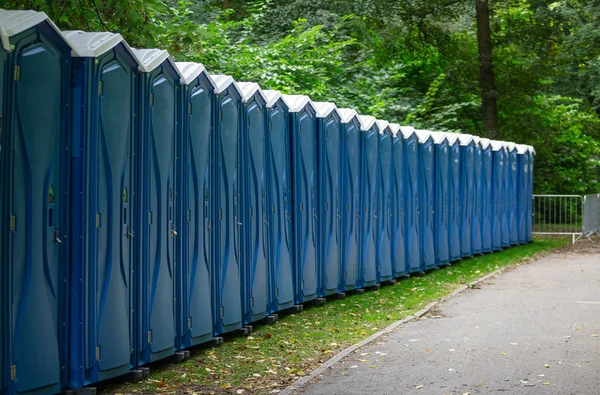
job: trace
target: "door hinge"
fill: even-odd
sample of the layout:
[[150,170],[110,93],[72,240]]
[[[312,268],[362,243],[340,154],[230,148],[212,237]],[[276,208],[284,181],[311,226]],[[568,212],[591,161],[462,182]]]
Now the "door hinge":
[[100,359],[100,348],[99,344],[96,348],[96,360],[99,361]]
[[275,214],[275,207],[276,206],[272,205],[272,214]]
[[275,292],[276,294],[277,299],[279,296],[279,290],[280,289],[276,288]]
[[192,113],[192,104],[190,103],[188,103],[188,107],[187,111],[188,109],[188,114],[191,115]]
[[98,230],[101,226],[101,215],[102,214],[98,213],[96,215],[96,227]]
[[247,116],[247,126],[250,127],[251,125],[251,121],[250,116]]
[[345,280],[349,277],[348,276],[347,272],[344,272],[344,278]]
[[150,92],[149,99],[149,105],[152,106],[153,106],[154,102],[154,95],[151,93]]
[[11,381],[16,381],[17,379],[17,368],[16,364],[12,364],[10,370],[11,377]]
[[304,281],[302,281],[301,285],[301,289],[304,290]]
[[15,232],[16,228],[16,216],[11,214],[9,224],[9,228],[11,232]]
[[192,318],[190,317],[188,317],[188,329],[191,329],[192,327]]
[[152,213],[150,210],[148,213],[148,224],[151,225],[152,225]]
[[272,121],[269,121],[269,130],[272,131]]
[[254,306],[254,299],[252,296],[250,302],[250,307],[253,308]]
[[223,218],[223,210],[221,209],[219,209],[219,219],[222,220]]
[[14,80],[16,81],[20,81],[20,66],[16,65],[15,64],[14,73]]
[[324,279],[325,284],[327,284],[328,280],[327,274],[326,276],[325,274]]
[[148,333],[147,338],[148,336],[148,343],[152,343],[152,330],[149,330]]
[[188,223],[191,222],[191,211],[189,210],[187,210],[187,221]]
[[253,215],[253,209],[251,206],[249,209],[249,215],[252,219]]
[[219,113],[219,122],[222,122],[223,118],[223,113],[221,110]]
[[300,203],[300,212],[303,212],[303,205],[304,204]]
[[224,307],[222,306],[221,305],[220,312],[221,317],[224,317]]
[[103,83],[102,81],[98,81],[98,95],[102,95],[103,93]]

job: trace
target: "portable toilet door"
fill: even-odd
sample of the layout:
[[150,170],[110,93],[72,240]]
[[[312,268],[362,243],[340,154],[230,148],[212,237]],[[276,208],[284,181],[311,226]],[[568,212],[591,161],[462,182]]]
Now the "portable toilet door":
[[421,272],[421,249],[420,245],[421,241],[421,218],[419,209],[420,201],[419,175],[420,171],[420,155],[419,140],[414,128],[402,126],[401,129],[402,137],[404,140],[404,168],[403,172],[405,197],[404,218],[405,223],[406,251],[406,263],[409,273],[414,273]]
[[480,142],[482,153],[482,196],[481,200],[482,214],[482,249],[483,253],[488,253],[493,251],[492,242],[493,206],[492,191],[492,182],[493,162],[491,141],[488,139],[482,138]]
[[471,242],[473,255],[479,255],[483,253],[482,242],[483,192],[483,154],[481,144],[481,137],[473,136],[474,145],[473,184],[473,205],[471,231]]
[[323,297],[341,292],[340,280],[341,266],[341,199],[343,195],[341,180],[341,166],[342,136],[341,119],[334,104],[329,102],[313,102],[317,115],[318,155],[318,176],[319,194],[318,217],[320,218],[318,243],[319,249],[319,285],[318,296]]
[[393,274],[392,247],[392,229],[391,222],[392,218],[391,203],[391,178],[393,162],[392,161],[392,134],[388,121],[376,120],[379,130],[379,145],[377,185],[377,194],[378,198],[376,211],[377,213],[377,269],[379,273],[378,282],[383,282],[390,281],[394,278]]
[[501,217],[502,237],[502,248],[510,247],[511,243],[510,240],[510,200],[512,197],[510,191],[510,163],[508,147],[510,143],[506,142],[502,142],[503,147],[502,150],[504,161],[502,169],[502,192],[503,190],[501,206],[502,205]]
[[177,62],[176,64],[182,77],[178,109],[181,137],[178,142],[177,181],[178,209],[176,219],[176,228],[180,230],[177,262],[179,262],[177,289],[177,319],[178,349],[187,348],[213,340],[213,306],[212,302],[213,286],[211,280],[212,270],[212,228],[214,223],[213,156],[214,136],[213,132],[214,116],[214,84],[202,64],[189,62]]
[[448,202],[449,208],[447,222],[448,220],[449,246],[449,255],[450,263],[461,260],[460,224],[461,214],[460,210],[461,198],[461,169],[460,154],[461,156],[460,144],[458,140],[459,134],[455,133],[446,133],[448,144],[449,155],[448,162],[449,169],[448,180],[448,192],[449,198]]
[[392,134],[392,173],[390,182],[391,194],[391,209],[392,213],[391,222],[392,233],[391,248],[391,254],[393,265],[393,274],[394,278],[402,277],[410,273],[406,264],[406,257],[404,209],[405,204],[404,199],[404,177],[403,173],[404,165],[404,161],[403,138],[401,132],[401,128],[399,124],[391,123],[390,127]]
[[449,230],[450,188],[449,184],[450,164],[449,162],[450,156],[446,133],[436,132],[431,133],[434,144],[434,192],[434,206],[429,209],[434,209],[434,240],[435,262],[435,266],[446,266],[450,264],[449,238]]
[[135,238],[139,244],[139,268],[137,272],[140,277],[140,288],[138,311],[142,319],[138,326],[138,353],[140,366],[173,355],[175,348],[176,329],[175,292],[176,278],[175,274],[176,242],[177,233],[174,216],[177,211],[175,198],[176,182],[176,146],[179,138],[177,124],[177,98],[181,75],[167,51],[155,49],[133,49],[134,53],[139,60],[141,75],[139,83],[139,138],[136,152],[139,162],[138,192],[135,196],[140,197],[140,210],[138,216],[140,236]]
[[269,312],[272,313],[292,308],[295,302],[293,231],[292,220],[291,163],[291,142],[290,125],[288,119],[288,108],[279,91],[266,90],[262,92],[267,97],[267,121],[268,125],[267,142],[267,179],[268,201],[267,205],[268,225],[268,241],[270,257],[271,279],[271,300]]
[[527,226],[528,218],[527,220],[528,200],[527,202],[529,176],[528,165],[529,150],[527,145],[516,145],[517,155],[517,164],[518,168],[517,172],[518,178],[518,183],[516,197],[517,195],[517,219],[518,241],[519,244],[525,244],[527,241]]
[[292,175],[294,240],[296,295],[295,299],[297,304],[312,300],[317,297],[318,281],[318,240],[319,236],[318,203],[319,192],[318,175],[318,164],[316,112],[308,96],[300,95],[283,95],[282,97],[288,109],[292,147]]
[[360,180],[361,168],[360,164],[361,142],[361,127],[357,112],[352,109],[338,109],[342,124],[342,159],[341,182],[343,186],[343,192],[341,204],[342,216],[342,231],[341,236],[342,250],[341,254],[342,260],[341,278],[340,282],[342,291],[352,290],[360,287],[359,265],[360,259],[359,251],[360,249],[359,226],[358,222],[360,213]]
[[215,141],[214,168],[215,218],[215,226],[213,244],[213,287],[214,291],[213,300],[216,305],[214,320],[215,324],[214,335],[230,332],[242,328],[242,302],[241,283],[243,274],[242,261],[244,250],[242,234],[244,202],[242,178],[242,156],[243,144],[241,92],[233,78],[227,75],[210,75],[215,84],[215,126],[214,131]]
[[508,149],[509,179],[509,187],[507,193],[507,204],[509,216],[509,237],[511,246],[519,244],[519,225],[517,213],[518,213],[518,182],[519,178],[517,152],[517,145],[513,143],[509,143],[507,149]]
[[475,144],[473,140],[474,135],[462,134],[459,137],[459,141],[461,153],[460,157],[461,171],[461,177],[460,188],[461,192],[460,203],[460,226],[461,256],[466,257],[471,256],[473,252],[471,241],[472,235],[472,230],[474,203],[474,164]]
[[536,152],[533,146],[528,146],[529,152],[529,168],[528,193],[526,197],[528,203],[527,206],[528,207],[527,214],[527,219],[526,223],[527,227],[527,242],[533,242],[532,224],[533,226],[533,196],[534,174],[534,159]]
[[376,286],[378,278],[376,248],[376,232],[377,228],[376,224],[377,188],[377,170],[378,156],[379,130],[374,117],[360,115],[359,118],[361,126],[362,136],[361,161],[361,205],[362,207],[360,216],[361,226],[361,265],[359,273],[362,275],[362,288]]
[[433,140],[431,136],[431,132],[424,130],[417,130],[416,133],[419,138],[420,158],[419,176],[421,201],[419,209],[421,221],[421,239],[422,271],[433,269],[436,263],[435,254],[434,230],[435,216],[434,210],[435,206],[435,188]]
[[250,82],[238,82],[242,95],[244,124],[243,133],[243,193],[244,198],[243,213],[244,232],[242,232],[245,246],[242,261],[243,275],[242,279],[244,324],[249,324],[263,318],[268,314],[269,306],[270,281],[269,254],[267,240],[268,226],[266,205],[267,201],[266,156],[266,98],[258,84]]
[[505,156],[504,147],[501,141],[491,140],[492,158],[492,197],[491,220],[492,247],[493,251],[502,251],[502,246],[503,228],[502,223],[503,219],[504,187],[503,177]]
[[[135,341],[133,307],[135,297],[134,238],[133,218],[136,205],[133,193],[135,183],[134,140],[136,129],[137,78],[139,63],[120,34],[67,31],[62,33],[73,49],[72,72],[73,127],[72,172],[71,229],[74,240],[80,241],[71,245],[71,288],[74,292],[70,305],[72,319],[70,325],[70,387],[76,388],[125,374],[135,365]],[[115,267],[119,267],[120,276],[115,275]]]
[[1,323],[0,388],[3,394],[34,392],[56,393],[67,384],[68,366],[68,307],[69,287],[65,286],[68,277],[69,203],[69,179],[68,146],[70,138],[70,49],[59,31],[44,13],[31,11],[0,11],[0,36],[2,43],[1,58],[0,108],[5,131],[0,135],[2,218],[8,221],[7,228],[0,231],[0,243],[2,247],[2,275],[0,279]]

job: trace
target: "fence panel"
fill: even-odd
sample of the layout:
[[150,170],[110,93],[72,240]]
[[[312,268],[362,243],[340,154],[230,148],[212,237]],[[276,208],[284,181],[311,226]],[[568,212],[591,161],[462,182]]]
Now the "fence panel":
[[574,243],[583,233],[583,214],[584,198],[580,195],[533,195],[533,234],[542,235],[571,235]]

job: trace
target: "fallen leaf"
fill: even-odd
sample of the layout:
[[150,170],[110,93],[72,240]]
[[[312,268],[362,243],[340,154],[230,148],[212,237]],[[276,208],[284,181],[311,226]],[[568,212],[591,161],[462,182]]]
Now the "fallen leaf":
[[372,365],[370,366],[369,367],[369,368],[374,369],[377,367],[373,365]]
[[523,384],[528,384],[529,382],[525,380],[521,380],[519,381]]
[[542,382],[543,385],[550,385],[550,383],[548,382]]
[[591,337],[598,337],[598,335],[596,334],[592,334]]
[[452,349],[447,350],[450,352],[454,352],[456,350]]
[[546,367],[544,368],[550,368],[550,365],[548,364],[543,365]]
[[238,389],[236,392],[236,394],[240,395],[244,393],[245,391],[242,389]]
[[538,375],[538,377],[544,377],[545,375],[546,374],[542,374]]
[[349,368],[353,369],[358,368],[358,366],[356,365],[354,365]]
[[231,388],[231,384],[225,383],[226,384],[222,384],[221,387],[223,389],[227,389]]
[[504,352],[499,353],[503,356],[504,356],[507,354]]
[[427,352],[430,352],[430,349],[429,348],[425,348],[426,353]]
[[298,371],[297,374],[299,376],[305,376],[305,372],[303,371]]
[[479,383],[475,386],[480,387],[482,386],[482,382],[477,382]]
[[420,385],[419,385],[414,388],[419,389],[423,388],[423,385],[422,384]]

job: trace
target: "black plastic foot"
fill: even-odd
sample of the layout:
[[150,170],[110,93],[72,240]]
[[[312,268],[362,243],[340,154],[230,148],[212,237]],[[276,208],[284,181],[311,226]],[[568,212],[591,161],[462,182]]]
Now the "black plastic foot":
[[339,293],[333,296],[337,300],[341,300],[346,298],[346,293],[342,292],[340,293]]
[[276,314],[271,314],[264,319],[264,323],[268,325],[271,325],[275,323],[278,319],[278,315]]
[[[186,352],[182,351],[178,351],[180,352],[175,352],[171,357],[169,362],[175,364],[183,362],[186,358]],[[189,350],[187,353],[187,357],[189,357]]]
[[[125,381],[133,383],[137,382],[141,380],[145,377],[142,368],[137,368],[139,369],[134,369],[130,371],[126,376],[125,374],[124,381]],[[149,373],[149,369],[147,368],[143,368],[148,370],[148,375]]]
[[381,284],[378,283],[368,288],[369,291],[376,291],[380,289],[381,285]]
[[397,284],[397,281],[394,279],[387,281],[382,284],[389,286],[392,286]]
[[312,302],[314,306],[321,306],[325,304],[326,303],[326,299],[324,298],[315,298]]
[[96,395],[96,388],[90,387],[85,387],[87,388],[83,388],[64,390],[61,394],[68,395]]
[[288,310],[292,313],[298,313],[302,311],[304,306],[302,305],[294,305]]
[[251,333],[253,328],[252,327],[251,325],[247,325],[237,330],[236,333],[239,336],[247,336]]
[[146,378],[150,373],[150,369],[147,367],[140,367],[136,369],[142,372],[142,378]]
[[426,275],[426,273],[424,272],[416,272],[418,273],[414,273],[414,276],[418,277],[422,277]]
[[356,294],[364,294],[365,291],[364,288],[358,288],[360,289],[355,289],[354,292]]
[[211,342],[211,346],[213,347],[217,347],[223,344],[223,340],[224,341],[222,337],[214,337]]

